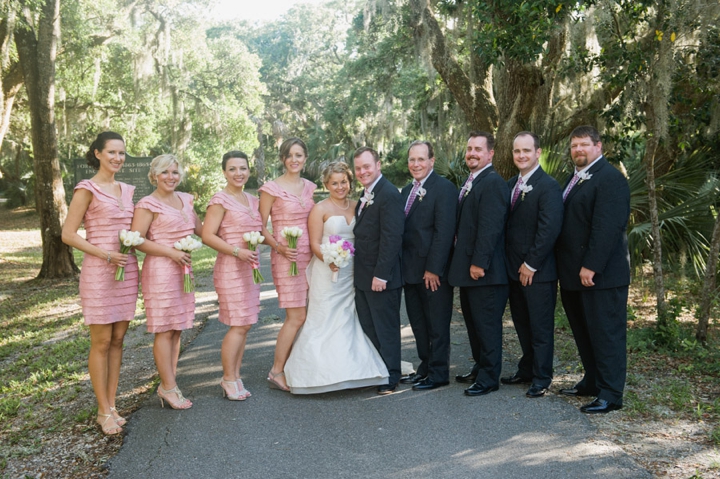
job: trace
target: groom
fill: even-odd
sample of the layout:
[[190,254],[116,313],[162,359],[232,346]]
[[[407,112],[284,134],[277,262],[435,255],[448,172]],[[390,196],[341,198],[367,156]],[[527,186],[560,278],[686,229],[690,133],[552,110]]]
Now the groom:
[[396,389],[400,376],[401,341],[400,332],[400,309],[402,279],[400,269],[400,255],[405,216],[401,196],[397,188],[382,176],[380,162],[376,151],[368,147],[362,147],[354,152],[354,168],[357,179],[364,187],[364,193],[356,208],[355,241],[355,258],[354,275],[356,308],[362,328],[382,357],[389,372],[388,384],[379,386],[378,395],[391,394]]

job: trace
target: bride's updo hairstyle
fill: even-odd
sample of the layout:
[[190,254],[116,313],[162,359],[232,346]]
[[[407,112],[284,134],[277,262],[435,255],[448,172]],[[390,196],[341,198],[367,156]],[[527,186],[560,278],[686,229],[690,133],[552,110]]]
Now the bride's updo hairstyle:
[[322,181],[325,186],[329,182],[331,175],[337,173],[344,174],[347,178],[351,188],[352,188],[352,184],[353,176],[352,172],[348,164],[342,161],[336,161],[338,162],[333,162],[327,165],[322,172]]
[[100,162],[95,153],[96,150],[100,152],[104,150],[106,143],[111,140],[119,140],[125,143],[124,139],[120,134],[110,131],[105,131],[107,132],[100,133],[90,146],[88,151],[85,156],[88,165],[95,170],[99,170],[100,166]]

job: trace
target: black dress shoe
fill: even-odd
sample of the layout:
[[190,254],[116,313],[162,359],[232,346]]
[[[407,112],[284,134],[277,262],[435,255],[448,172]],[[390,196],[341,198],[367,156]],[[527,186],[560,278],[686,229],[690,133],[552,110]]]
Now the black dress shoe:
[[417,373],[413,373],[401,377],[399,381],[400,383],[405,384],[414,384],[422,381],[428,377],[424,376]]
[[580,407],[580,411],[584,413],[591,414],[602,414],[621,409],[623,404],[611,403],[603,399],[597,398],[592,402]]
[[426,378],[421,381],[413,385],[412,388],[414,390],[431,390],[440,387],[448,385],[450,381],[439,382],[435,382],[428,378]]
[[456,381],[462,383],[474,383],[477,377],[477,373],[476,373],[472,371],[465,374],[460,375],[456,375],[455,378]]
[[591,392],[580,389],[574,388],[568,388],[559,390],[560,394],[573,397],[590,397],[596,394]]
[[519,375],[519,373],[515,373],[513,376],[501,378],[501,383],[506,385],[523,384],[529,384],[532,382],[532,378],[526,378]]
[[491,392],[496,391],[500,388],[498,386],[490,387],[486,387],[480,384],[475,383],[468,388],[464,390],[464,394],[468,396],[478,396],[485,395]]
[[397,383],[393,383],[393,384],[380,385],[377,390],[377,394],[380,395],[385,395],[392,394],[395,390],[397,387]]
[[533,383],[526,393],[526,396],[532,398],[536,398],[544,396],[548,391],[548,389],[544,387],[534,384]]

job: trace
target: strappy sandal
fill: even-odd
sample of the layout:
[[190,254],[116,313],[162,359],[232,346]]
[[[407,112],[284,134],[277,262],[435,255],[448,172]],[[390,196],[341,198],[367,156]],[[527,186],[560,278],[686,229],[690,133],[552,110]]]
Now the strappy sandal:
[[277,389],[288,392],[290,391],[289,387],[284,386],[277,381],[276,378],[280,377],[285,375],[284,371],[279,373],[275,374],[269,371],[267,379],[270,384],[270,388]]
[[239,390],[241,395],[242,395],[246,398],[250,397],[253,395],[246,389],[245,388],[242,380],[238,378],[236,381]]
[[[157,394],[160,399],[162,408],[164,408],[164,404],[163,400],[168,402],[169,406],[173,409],[177,409],[181,410],[188,409],[193,405],[191,401],[185,398],[177,386],[169,390],[165,390],[158,384]],[[174,393],[177,395],[177,401],[173,401],[168,395]]]
[[[111,414],[98,414],[96,422],[99,424],[104,435],[115,435],[121,433],[123,430],[121,426],[117,424],[117,423]],[[102,417],[104,420],[100,421]],[[111,423],[107,424],[109,420]]]
[[240,401],[245,400],[248,396],[243,395],[236,381],[231,381],[221,380],[220,384],[223,391],[223,396],[233,401]]
[[127,421],[124,417],[120,416],[115,407],[111,407],[110,410],[113,417],[118,426],[124,426],[127,422]]

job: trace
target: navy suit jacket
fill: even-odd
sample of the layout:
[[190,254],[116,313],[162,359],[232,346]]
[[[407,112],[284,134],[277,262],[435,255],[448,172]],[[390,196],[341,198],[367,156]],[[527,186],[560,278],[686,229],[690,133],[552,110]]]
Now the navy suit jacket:
[[[404,224],[404,205],[399,192],[395,186],[382,176],[373,189],[373,204],[365,205],[361,214],[357,217],[354,229],[355,241],[354,282],[356,287],[363,291],[371,291],[372,279],[376,277],[387,281],[387,289],[396,289],[402,286],[400,259]],[[356,208],[356,216],[360,205],[359,201]]]
[[[578,181],[567,195],[564,204],[564,216],[562,228],[556,246],[556,254],[559,278],[561,287],[568,290],[606,289],[630,285],[630,264],[626,231],[630,212],[630,193],[627,179],[602,157],[587,172],[591,177],[584,181]],[[595,286],[585,287],[580,283],[579,273],[582,266],[595,272],[593,280]]]
[[[442,277],[446,277],[448,261],[454,238],[456,219],[456,210],[458,202],[458,192],[453,184],[433,171],[426,179],[423,188],[427,193],[421,198],[416,197],[405,219],[402,252],[402,271],[404,284],[422,284],[425,270]],[[404,187],[401,193],[403,205],[407,203],[408,197],[413,188],[413,183]]]
[[[562,192],[558,183],[539,167],[529,179],[527,185],[532,186],[532,190],[517,198],[515,205],[509,212],[506,229],[506,262],[508,275],[512,280],[519,281],[518,269],[524,263],[537,270],[533,277],[533,282],[544,282],[557,280],[557,273],[554,250],[556,241],[562,226],[563,211]],[[508,187],[512,192],[518,180],[518,175],[508,180]]]
[[[489,166],[474,178],[470,192],[462,198],[458,207],[456,235],[457,239],[451,261],[448,279],[451,286],[468,287],[508,284],[505,262],[504,240],[505,224],[510,201],[508,187],[505,180],[494,170],[493,166]],[[470,275],[471,264],[485,269],[485,276],[474,281]]]

